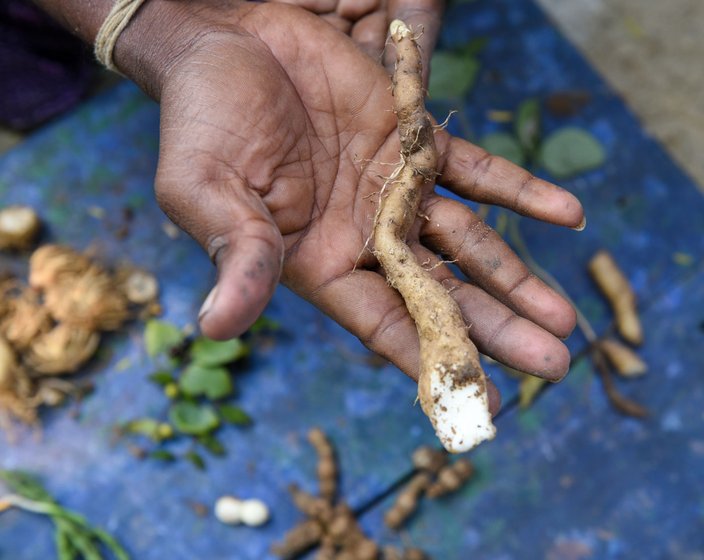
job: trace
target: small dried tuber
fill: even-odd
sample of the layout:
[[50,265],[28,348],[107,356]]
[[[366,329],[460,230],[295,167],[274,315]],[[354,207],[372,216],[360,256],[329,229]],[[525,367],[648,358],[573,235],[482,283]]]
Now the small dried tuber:
[[45,287],[45,305],[55,320],[84,329],[105,331],[116,330],[129,318],[127,299],[122,292],[118,290],[111,276],[99,266],[92,264],[89,268],[80,274],[74,275],[65,275],[58,281]]
[[617,341],[610,339],[605,339],[598,342],[598,347],[606,357],[610,364],[615,368],[616,372],[625,377],[636,377],[645,374],[647,370],[647,365],[633,350]]
[[319,522],[313,519],[309,519],[297,525],[286,534],[282,542],[273,545],[271,549],[272,553],[280,557],[284,560],[288,560],[294,558],[316,545],[320,542],[324,534],[323,527]]
[[635,345],[641,345],[643,338],[642,329],[636,307],[636,297],[627,279],[610,254],[606,250],[601,250],[592,257],[588,267],[591,275],[608,300],[614,312],[618,331],[625,340]]
[[384,516],[385,524],[392,529],[398,529],[416,510],[418,506],[420,498],[431,484],[431,477],[428,472],[422,471],[415,475],[401,491],[397,497],[394,503]]
[[29,279],[29,285],[33,288],[41,290],[56,284],[66,275],[75,276],[82,274],[90,267],[90,260],[85,256],[78,253],[72,249],[61,245],[47,244],[34,251],[30,258]]
[[318,465],[317,470],[320,488],[320,494],[323,499],[330,500],[334,500],[337,490],[337,466],[334,451],[330,443],[323,432],[317,428],[311,430],[308,435],[309,441],[316,451],[318,456]]
[[3,294],[5,301],[5,309],[4,316],[0,322],[0,332],[16,350],[21,351],[27,348],[37,337],[51,328],[52,324],[48,311],[42,305],[38,293],[30,289],[23,289],[18,286],[14,290],[15,294],[11,295],[7,292]]
[[10,416],[29,424],[35,423],[37,419],[36,407],[31,401],[33,391],[32,382],[26,372],[18,362],[11,345],[0,335],[0,413],[7,412]]
[[436,498],[459,490],[462,486],[473,474],[474,468],[471,462],[465,458],[460,458],[453,463],[446,466],[439,471],[436,481],[427,488],[426,495],[430,498]]
[[32,246],[36,239],[40,229],[41,223],[36,213],[32,208],[25,206],[10,206],[0,210],[0,250],[11,249],[23,250],[28,249]]
[[58,324],[49,331],[37,337],[29,347],[25,355],[26,364],[40,375],[59,375],[74,372],[91,358],[97,349],[100,339],[99,333],[65,324]]
[[432,474],[437,474],[448,462],[449,458],[446,452],[442,450],[433,448],[429,446],[421,446],[414,451],[412,455],[412,462],[415,468],[427,471]]

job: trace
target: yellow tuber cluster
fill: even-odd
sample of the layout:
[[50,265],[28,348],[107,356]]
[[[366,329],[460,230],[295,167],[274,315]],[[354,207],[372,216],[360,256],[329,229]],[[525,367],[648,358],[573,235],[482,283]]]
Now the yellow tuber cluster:
[[[63,400],[59,385],[65,389],[67,385],[50,381],[48,377],[69,374],[76,371],[94,355],[100,343],[100,332],[116,330],[146,305],[150,312],[158,311],[156,279],[142,271],[128,270],[111,273],[89,257],[65,246],[57,245],[45,245],[34,251],[29,260],[28,287],[12,277],[0,282],[0,339],[3,349],[0,376],[4,381],[0,386],[0,415],[5,414],[28,423],[36,422],[36,408],[42,404],[55,405]],[[139,286],[149,285],[148,289],[139,289],[138,298],[134,297],[134,275],[139,275]]]

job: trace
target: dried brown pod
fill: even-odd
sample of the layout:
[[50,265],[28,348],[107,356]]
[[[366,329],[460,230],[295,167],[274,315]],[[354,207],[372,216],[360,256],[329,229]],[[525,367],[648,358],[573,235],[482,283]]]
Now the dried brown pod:
[[464,484],[474,474],[474,468],[471,462],[465,458],[459,458],[459,459],[443,468],[438,474],[436,481],[427,488],[426,495],[430,498],[436,498],[447,494],[459,490]]
[[325,523],[329,522],[333,515],[333,510],[332,505],[329,501],[311,494],[303,490],[295,484],[291,484],[288,489],[297,508],[308,517],[313,518]]
[[32,208],[25,206],[9,206],[0,210],[0,250],[11,249],[23,250],[28,249],[34,244],[40,229],[41,223],[37,214]]
[[274,544],[271,548],[272,553],[280,557],[284,560],[292,559],[320,542],[324,533],[322,525],[317,521],[312,519],[308,519],[292,528],[284,537],[282,542]]
[[62,323],[35,339],[25,354],[25,361],[32,370],[41,375],[59,375],[74,372],[91,358],[97,349],[100,338],[98,333]]
[[16,350],[21,351],[25,349],[41,334],[48,331],[52,327],[53,323],[48,312],[42,304],[38,293],[34,290],[20,288],[12,297],[4,293],[5,305],[4,313],[0,322],[0,332]]
[[647,365],[632,349],[621,343],[612,339],[605,339],[598,342],[598,347],[606,357],[609,362],[619,374],[625,377],[636,377],[645,374],[647,370]]
[[55,284],[66,276],[75,276],[83,274],[91,265],[90,259],[71,248],[66,246],[51,244],[46,244],[34,251],[30,258],[29,279],[29,285],[33,288],[42,290]]
[[591,259],[588,266],[589,272],[610,303],[615,315],[617,329],[623,338],[634,345],[641,345],[643,338],[642,329],[636,306],[636,297],[626,277],[610,254],[604,250],[600,250]]
[[318,427],[310,430],[308,437],[310,443],[315,449],[318,456],[318,463],[317,472],[319,481],[321,497],[330,501],[334,500],[337,490],[337,482],[338,470],[334,451],[332,446],[323,432]]
[[401,491],[397,497],[394,503],[384,516],[385,524],[392,529],[399,529],[404,523],[417,509],[420,498],[429,486],[431,482],[431,477],[429,473],[425,471],[421,471],[415,475]]
[[126,297],[116,286],[110,274],[97,265],[92,265],[80,275],[66,276],[54,284],[45,287],[45,305],[54,319],[80,329],[87,330],[109,331],[118,329],[129,318],[128,303]]

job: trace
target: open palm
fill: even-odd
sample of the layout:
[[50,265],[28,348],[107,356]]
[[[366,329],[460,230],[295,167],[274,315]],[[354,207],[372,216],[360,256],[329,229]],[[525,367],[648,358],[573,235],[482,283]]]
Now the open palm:
[[[360,338],[371,349],[392,361],[413,378],[418,374],[418,341],[414,325],[397,293],[388,286],[368,243],[382,186],[400,157],[388,74],[346,36],[308,12],[281,4],[249,4],[229,28],[226,22],[207,35],[171,69],[161,89],[162,135],[157,184],[158,200],[170,217],[201,243],[218,265],[218,280],[201,313],[201,327],[207,335],[221,339],[241,334],[263,310],[279,279]],[[567,349],[557,338],[569,335],[575,323],[570,305],[532,275],[501,239],[465,206],[428,190],[409,242],[418,257],[452,293],[462,310],[478,349],[513,367],[552,379],[561,378],[570,363]],[[566,191],[534,178],[524,171],[438,129],[436,139],[440,155],[439,183],[468,199],[505,206],[521,213],[564,226],[577,227],[583,219],[580,203]],[[459,281],[436,255],[455,261],[471,282]]]

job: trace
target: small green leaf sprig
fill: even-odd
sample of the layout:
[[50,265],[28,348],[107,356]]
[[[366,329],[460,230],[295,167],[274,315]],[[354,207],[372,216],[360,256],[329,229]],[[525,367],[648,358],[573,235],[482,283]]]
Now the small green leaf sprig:
[[36,477],[23,471],[15,470],[0,470],[0,478],[12,493],[0,497],[0,512],[15,507],[29,512],[49,516],[54,523],[55,531],[54,537],[58,560],[105,560],[112,558],[119,560],[130,560],[130,556],[112,535],[102,529],[94,527],[81,515],[58,504],[46,490]]
[[[153,319],[145,324],[144,341],[146,353],[160,365],[160,369],[149,376],[150,381],[162,387],[165,395],[171,401],[163,419],[148,417],[134,419],[121,425],[118,430],[121,435],[140,435],[151,443],[149,451],[139,448],[139,454],[161,461],[174,461],[179,457],[168,449],[168,441],[187,438],[191,440],[190,449],[181,456],[199,469],[205,469],[206,463],[200,451],[204,449],[214,456],[226,456],[226,450],[215,434],[223,424],[249,426],[253,421],[242,408],[230,402],[235,392],[230,366],[248,357],[252,347],[247,341],[240,339],[217,341],[201,336],[189,339],[183,331],[169,322]],[[248,332],[275,331],[279,326],[274,322],[262,316]]]

